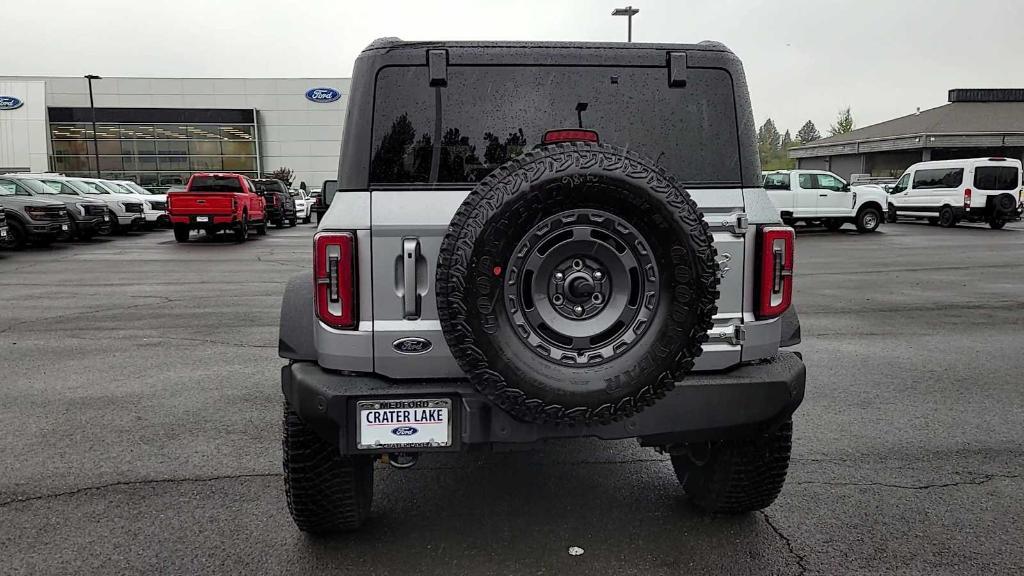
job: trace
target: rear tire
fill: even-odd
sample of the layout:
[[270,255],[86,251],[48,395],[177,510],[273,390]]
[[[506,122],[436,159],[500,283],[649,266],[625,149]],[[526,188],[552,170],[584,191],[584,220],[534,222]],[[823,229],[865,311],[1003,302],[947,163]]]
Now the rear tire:
[[190,230],[188,226],[175,224],[173,228],[174,236],[176,241],[180,243],[184,243],[188,241],[190,234]]
[[297,224],[297,217],[291,217],[293,218],[289,219],[289,227],[295,227]]
[[282,219],[275,222],[274,223],[275,227],[279,229],[283,228],[284,226],[284,220]]
[[303,223],[306,224],[310,224],[311,222],[312,216],[310,215],[308,215],[303,218]]
[[739,514],[766,508],[774,502],[782,490],[787,474],[792,442],[792,420],[788,419],[776,429],[756,436],[724,441],[702,451],[701,458],[694,458],[693,452],[672,456],[672,463],[678,479],[694,506],[711,513]]
[[869,207],[867,208],[863,208],[857,215],[855,223],[857,228],[860,233],[868,233],[876,231],[881,222],[881,215],[878,209]]
[[993,229],[1002,229],[1006,224],[1006,220],[1003,219],[997,216],[993,216],[988,222],[989,226]]
[[256,226],[257,236],[265,236],[267,233],[267,224],[265,218]]
[[283,459],[284,479],[289,512],[298,528],[304,532],[319,534],[359,529],[370,513],[373,491],[373,458],[366,456],[342,456],[336,447],[322,441],[284,402],[283,427]]
[[951,228],[957,225],[955,214],[950,206],[945,206],[940,211],[938,221],[939,226],[946,228]]
[[246,215],[241,222],[235,227],[234,234],[234,238],[237,243],[243,243],[247,240],[248,234],[248,219]]

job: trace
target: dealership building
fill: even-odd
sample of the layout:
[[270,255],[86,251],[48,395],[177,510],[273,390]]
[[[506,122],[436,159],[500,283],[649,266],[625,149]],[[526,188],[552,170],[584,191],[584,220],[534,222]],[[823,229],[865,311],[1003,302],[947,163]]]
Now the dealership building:
[[303,181],[311,188],[336,177],[349,80],[340,78],[100,78],[92,81],[96,128],[94,134],[88,79],[66,77],[0,77],[0,172],[55,172],[78,176],[96,176],[97,168],[104,178],[133,180],[153,189],[184,183],[193,171],[229,171],[256,177],[284,166],[294,171],[294,187]]
[[797,161],[797,168],[829,170],[847,179],[853,174],[866,174],[878,177],[897,177],[910,165],[922,161],[982,157],[1010,157],[1024,160],[1024,89],[954,89],[949,91],[947,104],[789,149],[789,156]]

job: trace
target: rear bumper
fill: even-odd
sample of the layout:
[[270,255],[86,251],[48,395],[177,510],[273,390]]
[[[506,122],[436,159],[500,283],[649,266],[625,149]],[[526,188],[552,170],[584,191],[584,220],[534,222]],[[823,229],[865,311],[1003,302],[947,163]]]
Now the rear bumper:
[[[229,227],[234,225],[237,221],[234,215],[169,215],[169,223],[176,225],[187,225],[195,229],[206,229],[216,227]],[[207,222],[201,222],[197,220],[203,217],[207,218]]]
[[629,419],[601,426],[556,427],[518,421],[486,400],[466,380],[392,381],[375,376],[344,374],[327,371],[312,362],[295,362],[282,368],[282,391],[293,410],[326,441],[338,446],[341,453],[374,452],[356,449],[355,426],[355,405],[358,400],[412,398],[452,398],[454,408],[453,423],[454,451],[471,445],[502,443],[530,443],[549,438],[592,437],[607,439],[638,438],[646,445],[661,445],[719,439],[747,433],[783,420],[793,413],[803,400],[806,372],[799,354],[787,352],[761,364],[743,366],[726,372],[690,374],[662,400]]

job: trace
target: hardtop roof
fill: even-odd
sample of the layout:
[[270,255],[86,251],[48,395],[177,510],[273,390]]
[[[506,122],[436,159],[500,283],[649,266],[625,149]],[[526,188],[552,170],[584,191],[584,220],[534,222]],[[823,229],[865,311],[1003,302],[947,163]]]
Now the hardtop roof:
[[519,50],[523,49],[554,50],[577,49],[583,50],[604,49],[645,50],[673,50],[731,52],[723,43],[707,40],[696,43],[652,43],[630,42],[587,42],[565,41],[439,41],[404,41],[396,37],[382,37],[371,42],[363,51],[435,48],[462,48],[499,50],[504,48]]

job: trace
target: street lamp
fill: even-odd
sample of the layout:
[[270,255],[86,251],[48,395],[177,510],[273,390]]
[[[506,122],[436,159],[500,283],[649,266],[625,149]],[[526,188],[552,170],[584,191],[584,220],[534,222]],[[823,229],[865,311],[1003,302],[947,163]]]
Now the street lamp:
[[96,119],[96,114],[93,95],[92,82],[94,80],[102,79],[101,76],[89,74],[84,76],[88,80],[88,84],[93,136],[94,152],[94,156],[96,164],[96,177],[99,178],[101,177],[99,161],[97,132]]
[[634,8],[632,6],[628,6],[623,8],[614,9],[611,15],[616,16],[626,16],[628,19],[628,32],[627,41],[631,43],[631,25],[632,17],[638,13],[640,9]]

